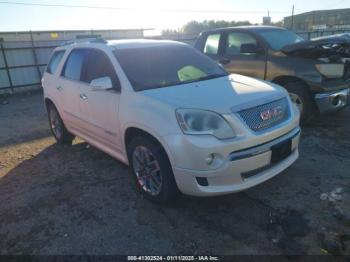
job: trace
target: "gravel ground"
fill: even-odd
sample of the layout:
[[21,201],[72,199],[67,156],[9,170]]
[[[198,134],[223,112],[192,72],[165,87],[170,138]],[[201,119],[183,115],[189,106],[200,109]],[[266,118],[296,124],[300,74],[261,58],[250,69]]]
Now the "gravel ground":
[[322,116],[303,129],[299,159],[293,166],[275,178],[244,192],[221,197],[201,198],[182,196],[171,206],[160,206],[143,199],[135,189],[128,167],[78,139],[70,146],[57,145],[50,134],[41,94],[0,99],[0,254],[211,254],[280,254],[284,255],[299,254],[350,254],[350,107],[334,115]]

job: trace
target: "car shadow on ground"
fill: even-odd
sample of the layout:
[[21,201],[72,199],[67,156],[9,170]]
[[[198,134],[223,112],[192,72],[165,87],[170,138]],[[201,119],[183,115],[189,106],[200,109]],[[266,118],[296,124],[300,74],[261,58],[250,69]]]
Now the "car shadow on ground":
[[[42,253],[75,254],[106,254],[155,252],[160,253],[179,252],[183,253],[252,254],[303,254],[307,248],[296,241],[295,237],[302,237],[309,233],[307,222],[297,211],[280,211],[245,193],[240,193],[221,197],[201,198],[182,196],[171,205],[158,205],[145,200],[135,189],[135,182],[126,166],[85,143],[79,143],[72,146],[66,146],[55,144],[49,146],[32,158],[22,162],[0,179],[0,202],[3,206],[0,210],[0,239],[1,254],[38,254]],[[298,227],[297,233],[286,233],[285,228]],[[277,236],[282,239],[276,244],[273,240]]]

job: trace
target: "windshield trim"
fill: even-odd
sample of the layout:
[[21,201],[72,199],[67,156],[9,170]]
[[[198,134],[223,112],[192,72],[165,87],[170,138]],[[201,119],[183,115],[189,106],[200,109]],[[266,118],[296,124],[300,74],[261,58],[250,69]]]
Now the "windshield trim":
[[158,89],[162,88],[171,87],[175,86],[188,84],[200,82],[206,81],[219,78],[225,77],[229,76],[229,73],[226,72],[225,74],[215,75],[216,76],[212,77],[214,75],[209,75],[205,77],[191,80],[181,82],[171,83],[164,85],[155,85],[151,87],[147,87],[143,89],[133,90],[136,92],[145,91],[154,89]]

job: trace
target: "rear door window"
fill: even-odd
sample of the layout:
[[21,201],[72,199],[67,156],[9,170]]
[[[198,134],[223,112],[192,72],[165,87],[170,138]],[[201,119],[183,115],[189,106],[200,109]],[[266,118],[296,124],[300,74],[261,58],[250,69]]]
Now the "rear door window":
[[60,50],[62,51],[57,51],[53,53],[46,69],[46,73],[47,72],[51,74],[54,74],[59,64],[62,59],[65,52],[64,50]]
[[72,51],[69,56],[64,67],[62,74],[65,78],[73,80],[80,81],[81,79],[83,67],[87,52],[87,50],[84,50],[78,49]]
[[221,34],[219,33],[214,34],[208,35],[204,48],[204,53],[210,55],[216,55],[218,54],[220,39]]
[[251,35],[246,33],[236,32],[231,32],[230,34],[229,32],[227,39],[226,50],[225,54],[228,55],[239,55],[242,44],[253,44],[257,45],[257,42],[255,38]]

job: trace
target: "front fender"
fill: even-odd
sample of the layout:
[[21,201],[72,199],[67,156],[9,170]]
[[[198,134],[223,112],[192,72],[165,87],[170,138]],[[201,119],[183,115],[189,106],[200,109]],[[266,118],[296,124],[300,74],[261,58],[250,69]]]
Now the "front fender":
[[168,146],[168,145],[162,136],[155,130],[152,127],[144,125],[138,123],[128,122],[122,127],[122,131],[123,137],[124,138],[122,143],[123,143],[124,154],[127,155],[127,149],[126,151],[127,146],[125,143],[125,137],[126,131],[130,128],[134,128],[138,129],[147,133],[153,137],[159,142],[166,152],[170,162],[173,167],[174,160],[171,153],[170,149]]

